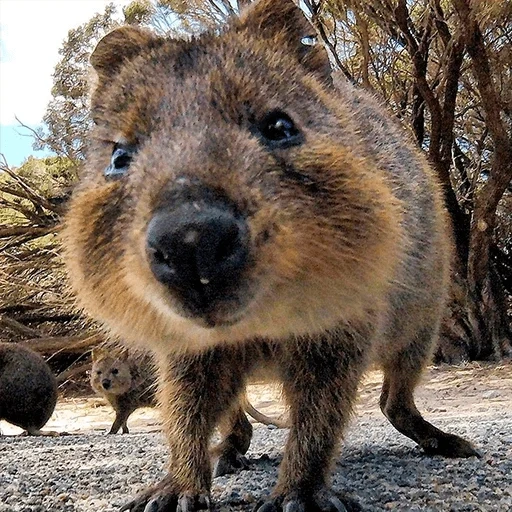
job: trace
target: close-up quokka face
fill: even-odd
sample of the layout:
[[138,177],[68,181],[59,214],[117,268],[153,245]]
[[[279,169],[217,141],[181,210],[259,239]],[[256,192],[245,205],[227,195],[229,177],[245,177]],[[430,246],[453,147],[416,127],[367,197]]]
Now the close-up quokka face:
[[383,297],[398,258],[401,210],[383,173],[365,151],[351,117],[328,91],[330,79],[328,58],[321,45],[307,46],[311,26],[291,24],[288,31],[274,26],[272,17],[254,13],[235,21],[219,35],[205,34],[187,41],[160,37],[141,29],[126,27],[115,31],[101,41],[90,60],[98,76],[92,97],[93,127],[83,181],[74,194],[64,230],[64,243],[72,284],[86,310],[128,341],[147,340],[167,350],[196,348],[258,336],[273,337],[318,333],[364,314]]

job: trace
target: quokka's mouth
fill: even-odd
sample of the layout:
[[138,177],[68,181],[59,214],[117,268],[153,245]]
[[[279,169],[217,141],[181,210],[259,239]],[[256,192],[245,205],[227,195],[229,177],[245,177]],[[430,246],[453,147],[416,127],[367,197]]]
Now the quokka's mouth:
[[181,316],[190,320],[201,327],[209,329],[229,327],[235,325],[243,320],[247,314],[248,306],[251,302],[252,294],[246,293],[242,293],[240,289],[236,289],[238,293],[230,293],[229,297],[225,296],[221,298],[217,297],[210,300],[206,298],[197,302],[193,302],[189,300],[184,300],[173,290],[173,303],[177,313]]
[[222,319],[210,317],[204,317],[200,318],[194,318],[195,323],[202,327],[207,329],[211,329],[229,327],[235,325],[239,322],[242,317],[227,319],[229,318]]

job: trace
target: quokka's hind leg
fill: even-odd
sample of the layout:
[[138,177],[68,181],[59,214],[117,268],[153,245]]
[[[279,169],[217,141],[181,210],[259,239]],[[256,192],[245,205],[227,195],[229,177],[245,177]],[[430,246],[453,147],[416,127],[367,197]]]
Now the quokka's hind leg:
[[274,425],[279,428],[285,428],[287,425],[285,421],[268,417],[256,410],[248,400],[245,392],[240,398],[237,408],[230,412],[219,424],[219,429],[221,436],[221,442],[211,450],[212,457],[214,462],[213,478],[223,475],[233,473],[240,469],[244,469],[248,467],[248,462],[244,455],[248,450],[252,436],[253,428],[246,415],[248,414],[258,421],[266,425]]
[[380,407],[383,413],[397,430],[417,443],[428,455],[442,455],[448,457],[461,457],[480,456],[472,444],[458,436],[443,432],[424,419],[416,407],[413,394],[414,390],[420,379],[422,371],[427,363],[430,356],[430,346],[437,333],[437,329],[428,327],[418,332],[412,343],[407,347],[393,354],[388,354],[383,363],[384,379],[380,400]]
[[235,472],[248,466],[248,461],[244,456],[250,445],[253,429],[244,411],[242,401],[238,406],[229,413],[226,417],[222,419],[219,425],[219,429],[221,437],[221,442],[210,451],[215,462],[214,463],[213,476],[214,478]]
[[116,409],[116,416],[114,421],[108,434],[116,434],[121,428],[123,434],[128,434],[129,430],[127,426],[127,421],[133,410],[124,409]]

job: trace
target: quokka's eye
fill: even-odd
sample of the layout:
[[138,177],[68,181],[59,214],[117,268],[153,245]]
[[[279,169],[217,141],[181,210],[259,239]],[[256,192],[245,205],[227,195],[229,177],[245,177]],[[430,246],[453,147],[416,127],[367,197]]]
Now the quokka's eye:
[[111,371],[113,375],[117,375],[119,372],[120,371],[116,368],[113,368]]
[[104,174],[107,179],[112,180],[119,179],[127,172],[135,152],[135,146],[127,144],[117,143],[113,146],[113,150],[110,165],[105,169]]
[[303,140],[302,134],[288,114],[279,110],[274,110],[265,115],[259,125],[259,130],[266,143],[273,148],[284,148],[301,144]]

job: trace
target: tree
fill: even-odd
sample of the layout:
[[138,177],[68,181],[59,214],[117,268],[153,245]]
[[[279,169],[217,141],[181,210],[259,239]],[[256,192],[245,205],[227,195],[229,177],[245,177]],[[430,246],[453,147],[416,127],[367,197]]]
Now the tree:
[[252,0],[194,0],[190,1],[176,0],[159,0],[159,4],[166,7],[170,13],[177,17],[181,25],[182,30],[189,33],[196,33],[204,30],[218,27],[227,21],[229,17],[238,15],[241,8],[250,3]]
[[38,131],[35,145],[37,149],[48,148],[56,154],[74,161],[83,160],[87,134],[91,122],[88,115],[88,99],[89,57],[95,45],[102,36],[119,24],[116,14],[116,10],[113,4],[109,4],[103,14],[97,14],[86,23],[75,29],[71,29],[65,42],[59,51],[61,58],[55,68],[53,76],[52,99],[48,105],[43,121],[46,126]]
[[[510,255],[496,236],[500,231],[498,222],[511,224],[511,211],[500,203],[512,178],[512,169],[509,164],[512,155],[510,86],[511,74],[512,4],[497,2],[394,0],[343,0],[324,2],[306,2],[315,24],[321,27],[330,48],[343,57],[344,73],[353,80],[381,95],[387,105],[411,130],[419,146],[425,150],[444,187],[446,204],[452,219],[456,252],[450,309],[445,322],[439,356],[446,360],[478,359],[511,355],[512,337],[505,296],[511,293],[507,271],[510,267]],[[351,43],[343,49],[339,49],[339,41]]]
[[490,54],[503,54],[502,44],[510,46],[512,35],[512,7],[509,3],[494,11],[503,19],[508,30],[498,32],[498,43],[494,42],[494,47],[486,45],[483,30],[488,29],[486,33],[494,33],[493,27],[485,26],[489,22],[489,18],[482,18],[481,8],[471,6],[468,0],[452,0],[459,22],[461,36],[470,59],[475,88],[480,98],[486,128],[489,134],[492,152],[489,158],[489,170],[487,178],[475,195],[469,237],[469,245],[467,263],[467,275],[470,295],[474,303],[473,324],[480,338],[480,348],[484,355],[490,355],[494,352],[510,352],[512,336],[507,324],[503,287],[496,263],[492,257],[492,251],[499,250],[495,240],[495,232],[498,218],[497,211],[498,205],[512,181],[512,137],[511,133],[512,121],[512,105],[509,88],[512,84],[510,70],[511,56],[509,47],[507,70],[500,63],[500,59],[492,58]]
[[[71,321],[79,318],[73,310],[72,302],[65,292],[63,269],[58,256],[56,236],[59,221],[68,191],[69,175],[74,169],[72,163],[61,157],[49,157],[42,159],[30,157],[17,169],[10,168],[6,162],[0,162],[0,321],[1,328],[0,335],[1,339],[38,338],[72,331],[79,324],[69,325]],[[62,321],[69,323],[63,327]]]

